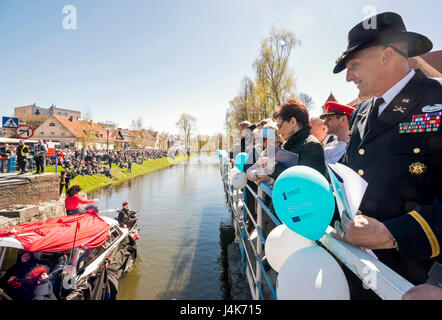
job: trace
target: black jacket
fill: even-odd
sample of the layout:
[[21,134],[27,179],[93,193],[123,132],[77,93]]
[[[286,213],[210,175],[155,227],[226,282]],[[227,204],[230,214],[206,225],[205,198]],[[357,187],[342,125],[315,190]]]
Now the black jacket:
[[426,282],[428,270],[435,261],[441,261],[440,250],[440,242],[442,238],[442,157],[442,132],[400,133],[400,124],[413,122],[413,116],[427,113],[426,110],[437,109],[437,106],[431,108],[427,107],[442,103],[442,87],[439,82],[428,78],[419,70],[406,86],[385,109],[365,136],[361,136],[367,122],[367,116],[373,100],[362,103],[353,113],[350,123],[352,133],[343,163],[357,172],[369,183],[360,207],[363,214],[383,222],[396,239],[399,250],[374,250],[381,261],[415,284]]
[[[323,147],[319,141],[312,135],[310,134],[310,130],[307,128],[303,128],[297,132],[288,139],[283,146],[283,149],[290,151],[299,155],[299,163],[297,164],[310,167],[316,170],[325,176],[326,175],[326,171]],[[276,163],[274,172],[271,177],[276,180],[279,175],[287,168],[283,165]]]

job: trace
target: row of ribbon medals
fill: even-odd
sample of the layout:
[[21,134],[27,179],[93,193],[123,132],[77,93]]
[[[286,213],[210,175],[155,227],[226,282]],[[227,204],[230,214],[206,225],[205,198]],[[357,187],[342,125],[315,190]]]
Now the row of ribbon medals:
[[411,122],[400,123],[399,128],[399,133],[402,134],[407,133],[411,133],[432,132],[439,131],[440,123],[442,112],[437,112],[433,113],[429,113],[416,115],[413,115],[413,121]]

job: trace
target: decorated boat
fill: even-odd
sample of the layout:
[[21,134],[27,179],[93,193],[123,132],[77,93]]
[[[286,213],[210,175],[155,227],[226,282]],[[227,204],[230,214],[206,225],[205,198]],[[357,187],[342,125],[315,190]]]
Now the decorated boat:
[[[44,265],[46,269],[56,298],[63,300],[105,300],[116,299],[120,280],[132,269],[137,255],[137,246],[136,241],[140,238],[138,225],[136,223],[129,228],[120,226],[117,220],[109,217],[96,214],[85,213],[69,216],[65,216],[47,220],[31,222],[0,230],[0,284],[4,284],[0,289],[0,300],[27,299],[23,296],[14,295],[14,289],[10,287],[11,282],[6,279],[9,270],[19,263],[19,256],[25,252],[29,252],[39,265]],[[26,286],[26,279],[15,278],[14,286]]]

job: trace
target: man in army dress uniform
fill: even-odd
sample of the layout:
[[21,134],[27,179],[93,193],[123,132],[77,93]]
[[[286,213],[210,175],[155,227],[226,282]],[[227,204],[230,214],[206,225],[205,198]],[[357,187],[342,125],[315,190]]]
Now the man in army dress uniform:
[[[376,15],[358,24],[349,32],[347,49],[337,62],[333,73],[338,73],[347,68],[346,80],[357,84],[360,98],[369,98],[354,111],[350,121],[351,136],[343,162],[369,183],[359,209],[359,214],[354,221],[342,221],[334,237],[358,247],[373,249],[379,260],[416,285],[426,282],[428,272],[435,261],[441,262],[440,245],[442,238],[442,138],[440,124],[442,105],[442,86],[438,81],[428,78],[420,70],[410,70],[407,58],[424,54],[432,49],[432,42],[425,36],[407,31],[401,17],[395,13],[388,12]],[[361,280],[356,281],[355,276],[346,270],[353,300],[376,297],[370,290],[362,290]]]

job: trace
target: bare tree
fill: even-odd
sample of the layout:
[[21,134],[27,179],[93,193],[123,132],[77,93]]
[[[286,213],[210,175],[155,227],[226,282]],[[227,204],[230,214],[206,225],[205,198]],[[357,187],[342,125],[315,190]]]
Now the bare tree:
[[181,114],[180,118],[176,124],[177,127],[184,136],[185,138],[185,144],[186,148],[190,143],[190,139],[191,133],[195,128],[196,124],[196,118],[193,116],[188,114],[182,113],[184,114]]
[[309,94],[301,92],[298,97],[301,102],[305,105],[307,109],[311,111],[314,107],[315,104],[312,97]]

